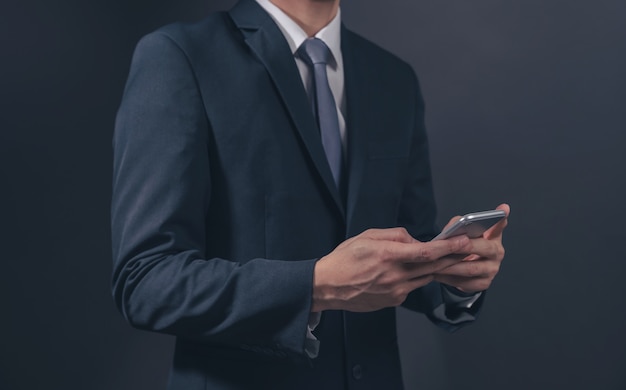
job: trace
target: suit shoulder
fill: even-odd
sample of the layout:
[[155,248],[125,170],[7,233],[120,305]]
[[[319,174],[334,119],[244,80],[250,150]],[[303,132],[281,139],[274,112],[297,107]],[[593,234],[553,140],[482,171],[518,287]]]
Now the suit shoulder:
[[344,28],[342,32],[346,44],[355,55],[376,63],[378,67],[392,68],[394,72],[401,72],[398,74],[406,77],[415,78],[415,74],[411,65],[393,53],[362,36],[348,29]]
[[150,46],[150,43],[157,45],[163,45],[165,40],[171,42],[185,52],[191,52],[203,47],[208,43],[212,42],[214,43],[223,41],[225,36],[233,33],[232,23],[228,17],[226,12],[216,12],[199,21],[191,23],[183,23],[179,22],[166,25],[142,37],[137,46],[146,45]]

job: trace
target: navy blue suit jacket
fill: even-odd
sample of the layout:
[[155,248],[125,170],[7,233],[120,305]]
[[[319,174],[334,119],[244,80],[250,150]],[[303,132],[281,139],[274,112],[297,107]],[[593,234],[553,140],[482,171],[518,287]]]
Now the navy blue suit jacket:
[[[324,154],[315,121],[289,46],[269,15],[252,0],[243,0],[228,13],[217,13],[194,25],[170,25],[142,38],[136,49],[115,129],[112,222],[114,257],[113,294],[119,309],[133,326],[178,336],[170,384],[170,389],[397,389],[402,387],[395,324],[395,312],[392,308],[371,313],[325,312],[316,333],[322,343],[318,359],[306,359],[304,344],[311,303],[313,269],[317,259],[333,250],[340,242],[367,229],[403,226],[416,238],[426,240],[435,235],[435,211],[421,96],[413,71],[406,63],[344,28],[342,35],[347,100],[348,182],[345,200],[338,193]],[[413,293],[404,305],[430,315],[441,300],[439,285],[432,284]]]

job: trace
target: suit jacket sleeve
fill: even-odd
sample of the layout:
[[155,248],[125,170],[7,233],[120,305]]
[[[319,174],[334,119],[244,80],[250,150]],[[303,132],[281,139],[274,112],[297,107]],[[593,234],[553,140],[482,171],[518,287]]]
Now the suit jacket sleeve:
[[[421,241],[429,241],[436,235],[439,230],[435,224],[436,208],[434,197],[427,137],[424,118],[425,105],[420,90],[418,80],[411,69],[412,82],[416,103],[414,132],[409,160],[409,178],[405,186],[399,209],[399,225],[405,227],[417,239]],[[449,331],[454,331],[474,320],[484,298],[485,293],[473,304],[471,309],[465,309],[458,305],[445,301],[443,287],[439,282],[433,282],[428,285],[416,290],[409,295],[403,306],[412,310],[424,313],[432,322]]]
[[157,32],[147,36],[137,45],[123,98],[117,117],[113,141],[114,155],[112,210],[112,231],[114,266],[112,290],[117,306],[130,323],[139,328],[172,334],[180,337],[229,346],[259,346],[268,350],[277,349],[302,355],[311,302],[312,278],[315,259],[296,261],[283,261],[258,258],[242,263],[220,258],[206,258],[208,240],[205,220],[209,203],[213,192],[207,146],[210,127],[193,70],[182,49],[166,35]]

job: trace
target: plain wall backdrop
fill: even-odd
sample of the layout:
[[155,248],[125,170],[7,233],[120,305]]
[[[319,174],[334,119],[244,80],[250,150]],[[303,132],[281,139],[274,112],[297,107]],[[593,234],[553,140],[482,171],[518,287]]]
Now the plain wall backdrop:
[[[418,73],[425,98],[440,224],[457,214],[491,208],[504,201],[511,204],[512,214],[505,238],[507,254],[500,273],[489,292],[482,315],[474,325],[449,336],[417,315],[400,310],[398,316],[406,389],[626,389],[626,253],[626,133],[626,2],[622,0],[473,0],[345,0],[342,9],[345,24],[409,62]],[[172,337],[132,330],[116,310],[110,295],[111,261],[109,223],[112,130],[134,46],[141,36],[169,22],[199,20],[210,11],[228,8],[234,1],[96,0],[4,0],[0,14],[0,389],[164,389],[171,357]]]

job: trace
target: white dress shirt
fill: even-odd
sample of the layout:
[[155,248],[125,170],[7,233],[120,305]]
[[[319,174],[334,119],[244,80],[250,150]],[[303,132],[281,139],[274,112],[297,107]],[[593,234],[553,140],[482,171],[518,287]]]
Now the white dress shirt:
[[[338,10],[337,15],[323,28],[314,36],[323,41],[330,49],[332,56],[332,60],[327,66],[327,72],[328,80],[337,108],[340,132],[345,156],[346,148],[346,124],[345,120],[346,106],[343,59],[341,49],[341,23],[340,10]],[[277,25],[285,37],[293,55],[305,88],[308,94],[311,91],[313,79],[310,74],[311,72],[308,66],[296,53],[298,49],[309,36],[301,27],[279,8],[273,4],[270,0],[256,0],[270,15]]]
[[[345,156],[347,140],[345,116],[346,110],[346,101],[343,60],[341,48],[341,10],[339,9],[336,16],[314,36],[321,40],[329,47],[333,58],[327,65],[327,72],[328,80],[337,108],[341,137]],[[311,90],[313,82],[308,65],[297,56],[297,50],[309,36],[295,21],[269,0],[256,0],[258,4],[268,12],[283,34],[291,50],[307,93]],[[433,315],[441,320],[452,323],[458,323],[474,319],[473,315],[463,312],[455,318],[448,318],[445,308],[449,306],[468,309],[476,302],[482,293],[466,296],[461,296],[442,286],[443,303],[435,309]],[[317,356],[319,347],[319,342],[312,332],[319,323],[322,313],[311,313],[307,333],[305,351],[311,359]]]

